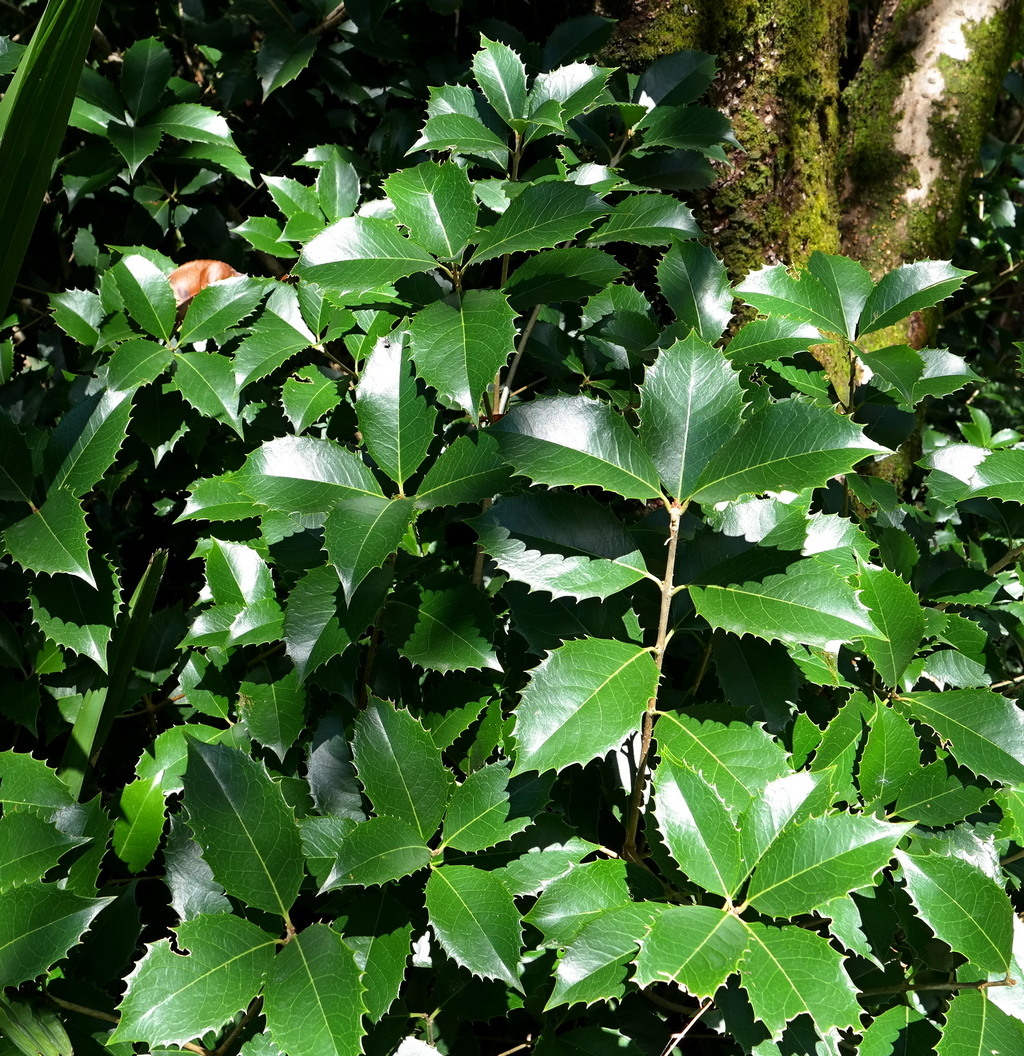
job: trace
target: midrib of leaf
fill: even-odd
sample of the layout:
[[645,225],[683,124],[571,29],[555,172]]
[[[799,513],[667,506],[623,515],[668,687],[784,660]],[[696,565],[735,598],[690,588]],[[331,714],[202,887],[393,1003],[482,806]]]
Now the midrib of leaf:
[[491,950],[494,957],[503,968],[507,969],[497,949],[490,940],[487,930],[478,919],[475,914],[448,879],[444,875],[442,870],[435,870],[434,875],[442,878],[452,894],[464,908],[465,911],[476,926],[478,934],[484,941],[487,947]]
[[316,1006],[321,1018],[327,1029],[328,1035],[333,1037],[331,1026],[331,1019],[323,1005],[320,995],[320,991],[305,954],[301,941],[301,933],[293,937],[292,941],[296,946],[305,972],[315,996]]
[[202,383],[214,396],[219,404],[229,415],[233,417],[235,412],[225,403],[223,398],[202,372],[192,365],[189,360],[182,358],[178,360],[178,370],[184,364]]
[[427,196],[429,200],[429,204],[443,237],[446,248],[449,255],[448,259],[454,259],[454,248],[450,240],[444,219],[437,205],[436,195],[432,192],[428,192]]
[[495,812],[508,803],[507,797],[506,799],[495,804],[492,804],[480,813],[472,818],[457,830],[450,834],[446,832],[444,840],[442,842],[442,847],[450,845],[454,839],[471,827],[490,814]]
[[[415,822],[416,829],[424,841],[434,833],[424,833],[416,802],[405,779],[405,768],[401,764],[394,750],[391,738],[381,723],[381,729],[384,734],[386,746],[395,769],[399,776],[402,788],[408,800]],[[380,854],[374,857],[381,857]]]
[[761,470],[782,464],[790,463],[796,460],[823,455],[827,455],[836,450],[854,450],[844,446],[843,448],[829,448],[807,452],[803,451],[788,455],[784,455],[749,465],[720,477],[703,483],[694,493],[695,494],[734,478],[737,478],[756,470]]
[[461,634],[456,633],[452,627],[428,612],[417,610],[421,622],[430,622],[432,626],[443,629],[452,638],[462,643],[470,650],[484,661],[488,659],[486,652],[481,650],[476,643],[484,639],[479,637],[474,641],[469,640]]
[[[676,723],[676,728],[687,735],[691,740],[700,745],[701,750],[713,759],[720,767],[727,774],[741,787],[746,789],[746,785],[728,765],[702,742],[701,742],[682,724]],[[715,783],[709,780],[702,772],[700,775],[704,781],[717,791]],[[673,718],[670,714],[666,716],[663,713],[662,720],[666,717]]]
[[[825,615],[832,619],[838,620],[849,626],[861,631],[860,637],[881,637],[881,631],[876,635],[867,633],[868,629],[854,623],[845,616],[838,615],[826,609],[815,608],[807,604],[776,597],[766,594],[759,594],[752,590],[734,587],[725,587],[715,584],[707,584],[699,588],[706,591],[719,590],[724,593],[741,594],[746,597],[755,598],[771,605],[784,605],[796,610],[801,610],[818,616]],[[872,623],[871,630],[878,630]]]
[[[763,950],[767,956],[775,965],[778,970],[790,986],[792,992],[799,997],[801,992],[795,981],[789,976],[781,963],[772,955],[769,947],[755,935],[753,931],[748,928],[748,933],[752,941],[757,943]],[[740,920],[740,923],[746,925],[746,921]]]
[[[616,678],[632,664],[638,662],[640,658],[648,654],[649,650],[644,650],[639,652],[620,665],[617,669],[610,673],[604,681],[576,707],[572,714],[566,721],[556,728],[548,738],[550,740],[555,733],[562,730],[568,722],[573,720],[587,703],[599,695],[612,680]],[[646,702],[638,702],[638,712]]]

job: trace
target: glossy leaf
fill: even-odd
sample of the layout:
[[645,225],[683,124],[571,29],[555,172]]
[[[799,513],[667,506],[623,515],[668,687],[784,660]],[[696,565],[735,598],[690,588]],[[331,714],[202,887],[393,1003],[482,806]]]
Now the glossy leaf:
[[864,639],[864,649],[885,684],[892,687],[896,686],[919,647],[925,628],[925,620],[917,595],[906,582],[889,569],[865,567],[860,574],[861,591],[860,599],[871,611],[873,621],[883,637]]
[[14,887],[39,881],[49,869],[56,865],[61,856],[74,847],[87,842],[88,838],[72,836],[55,828],[46,821],[30,813],[10,811],[0,821],[0,894]]
[[237,276],[213,283],[199,290],[192,299],[182,322],[179,340],[183,343],[191,343],[217,337],[249,315],[257,307],[265,292],[265,284],[245,276]]
[[720,351],[692,334],[662,351],[653,365],[647,370],[641,390],[640,437],[670,495],[687,496],[711,459],[739,427],[744,398],[738,376]]
[[1010,961],[1012,942],[1012,909],[1001,886],[977,868],[976,864],[961,858],[935,854],[921,856],[899,852],[897,856],[909,895],[919,914],[937,936],[984,972],[1001,972],[1006,970]]
[[353,593],[372,570],[382,565],[390,555],[397,551],[413,520],[413,503],[407,499],[387,499],[381,496],[362,496],[338,501],[324,524],[324,545],[332,563],[338,572],[347,598],[351,600]]
[[786,358],[806,349],[822,339],[817,327],[781,316],[773,315],[767,318],[751,320],[734,335],[726,347],[725,353],[732,363],[738,365],[763,363],[767,361]]
[[385,183],[385,189],[395,208],[396,219],[407,228],[417,243],[443,261],[457,261],[474,233],[477,209],[468,177],[464,169],[452,162],[442,163],[427,162],[393,174]]
[[[867,274],[861,265],[848,261],[839,266],[845,274],[836,275],[836,258],[819,259],[817,270],[824,282],[810,269],[794,276],[783,264],[767,265],[746,277],[736,288],[736,294],[767,315],[779,314],[825,331],[853,339],[854,329],[849,322],[852,314],[854,323],[868,294],[863,282]],[[842,278],[842,286],[836,280]]]
[[516,407],[490,430],[497,438],[503,455],[518,473],[536,482],[554,486],[571,483],[575,487],[594,486],[631,498],[659,498],[658,473],[651,460],[625,422],[606,403],[581,397],[563,397],[534,400]]
[[500,980],[521,992],[518,972],[521,932],[520,918],[511,896],[496,874],[469,866],[446,865],[434,870],[426,884],[426,906],[429,919],[438,940],[448,955],[475,975]]
[[184,956],[174,951],[166,938],[151,944],[129,978],[113,1040],[119,1042],[138,1040],[156,1044],[184,1044],[208,1031],[218,1030],[239,1011],[244,1010],[260,989],[272,962],[276,938],[241,917],[226,914],[198,916],[176,928],[176,947],[189,952]]
[[472,67],[475,77],[489,103],[508,125],[525,116],[527,97],[525,68],[522,61],[513,49],[498,41],[490,40],[481,34],[482,49],[473,57]]
[[494,225],[485,230],[467,264],[478,264],[505,254],[545,249],[574,238],[608,210],[601,200],[585,188],[569,183],[531,183],[516,197]]
[[538,304],[577,300],[603,292],[607,286],[620,276],[624,269],[613,257],[599,249],[589,247],[554,248],[529,258],[511,275],[503,287],[513,307],[524,311]]
[[458,305],[437,301],[417,313],[410,323],[411,354],[419,376],[437,391],[441,399],[463,409],[476,421],[481,393],[494,379],[514,350],[515,332],[515,314],[504,296],[495,291],[475,290],[466,293]]
[[362,1036],[361,1017],[364,1010],[359,973],[351,952],[336,932],[324,924],[313,924],[293,937],[274,959],[267,978],[264,994],[264,1010],[270,1035],[282,1051],[301,1051],[312,1056],[346,1056],[357,1049]]
[[731,318],[733,297],[725,267],[709,249],[697,242],[674,241],[657,268],[658,283],[669,306],[684,329],[694,329],[702,340],[710,343],[718,340]]
[[288,750],[297,740],[305,724],[305,695],[299,684],[297,673],[292,671],[280,679],[267,682],[245,681],[239,686],[238,711],[240,720],[253,738],[273,751],[282,762]]
[[911,717],[935,730],[958,763],[981,775],[1011,784],[1024,782],[1024,716],[1013,702],[988,689],[965,689],[940,692],[917,692],[898,697],[902,710],[906,710]]
[[135,253],[123,258],[114,268],[112,272],[130,317],[152,336],[165,340],[169,339],[174,326],[176,310],[174,294],[166,276],[147,258]]
[[355,764],[362,784],[378,815],[399,819],[412,826],[424,843],[434,835],[452,791],[451,775],[442,765],[440,756],[430,736],[408,712],[383,701],[375,701],[357,718],[354,745]]
[[349,635],[341,626],[338,619],[338,607],[335,595],[338,588],[337,572],[328,565],[310,570],[294,586],[288,598],[283,628],[286,651],[294,663],[300,682],[324,664],[344,652],[351,642]]
[[595,639],[570,640],[549,654],[534,671],[517,707],[515,732],[517,749],[514,771],[562,769],[574,763],[586,763],[618,746],[632,732],[639,729],[642,714],[657,685],[658,672],[650,652],[625,642]]
[[239,389],[231,361],[217,353],[197,352],[176,354],[173,385],[191,406],[202,414],[230,425],[238,434],[242,436],[242,424],[239,415]]
[[1002,1011],[984,991],[971,991],[967,990],[952,999],[945,1017],[945,1028],[935,1050],[938,1056],[957,1056],[961,1053],[970,1054],[1008,1053],[1019,1051],[1024,1042],[1024,1024]]
[[302,367],[285,381],[282,388],[282,407],[296,434],[300,434],[338,405],[340,398],[337,381],[315,367]]
[[413,499],[417,508],[428,509],[445,506],[451,506],[489,499],[504,487],[511,475],[508,466],[500,457],[498,443],[489,431],[459,437],[443,451],[424,476]]
[[99,481],[114,461],[126,437],[131,411],[131,400],[128,392],[108,390],[86,399],[65,416],[55,433],[47,450],[47,463],[54,467],[49,485],[51,489],[66,489],[77,497],[84,495]]
[[193,741],[189,745],[188,765],[183,782],[191,827],[215,876],[227,891],[254,907],[286,916],[297,894],[302,877],[300,838],[293,814],[285,802],[279,786],[272,782],[263,767],[238,751],[223,745],[208,745]]
[[509,793],[509,769],[503,764],[497,763],[485,767],[469,775],[463,783],[455,788],[445,815],[442,846],[449,846],[467,852],[483,850],[509,839],[530,825],[530,817],[512,817],[513,809]]
[[427,866],[431,859],[431,852],[424,839],[412,825],[395,817],[375,817],[359,823],[345,838],[323,887],[324,892],[350,885],[371,886],[380,885],[414,873]]
[[648,986],[656,982],[672,981],[696,998],[710,997],[737,968],[747,948],[749,936],[743,926],[734,916],[712,907],[693,905],[689,906],[667,906],[656,916],[636,960],[635,982],[640,986]]
[[597,245],[619,241],[653,246],[667,244],[676,239],[696,238],[700,236],[700,230],[690,209],[675,200],[659,194],[637,194],[626,198],[613,208],[607,221],[587,238],[588,244]]
[[54,574],[65,572],[83,579],[89,585],[95,587],[96,581],[90,567],[85,517],[81,505],[69,491],[58,490],[50,495],[46,502],[27,517],[8,528],[3,534],[4,544],[13,559],[27,569],[39,572]]
[[[879,700],[874,706],[873,713],[864,717],[868,727],[868,735],[859,764],[858,782],[866,804],[877,803],[882,806],[891,803],[903,790],[908,780],[920,772],[921,749],[917,734],[904,717]],[[903,813],[903,817],[913,817],[917,816]]]
[[861,334],[871,333],[898,322],[912,313],[935,305],[961,287],[964,281],[971,273],[954,267],[944,261],[921,261],[915,263],[905,264],[882,277],[865,304],[861,325]]

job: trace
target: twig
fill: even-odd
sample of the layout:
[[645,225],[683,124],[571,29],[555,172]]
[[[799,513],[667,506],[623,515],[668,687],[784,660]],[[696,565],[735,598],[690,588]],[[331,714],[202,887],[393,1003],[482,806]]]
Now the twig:
[[1024,544],[1010,550],[1001,558],[986,569],[986,574],[991,576],[994,575],[1011,563],[1024,552]]
[[107,1022],[115,1024],[119,1023],[119,1017],[108,1013],[86,1007],[60,998],[48,991],[45,995],[49,1001],[63,1009],[92,1017]]
[[672,1051],[685,1037],[703,1015],[712,1006],[712,998],[706,998],[697,1011],[682,1030],[671,1036],[668,1043],[661,1053],[661,1056],[668,1056]]
[[238,1022],[214,1051],[214,1056],[223,1056],[228,1050],[254,1015],[258,1013],[262,1006],[263,999],[261,995],[252,1001]]
[[861,996],[872,996],[910,992],[956,990],[984,990],[992,987],[1017,986],[1017,980],[1007,975],[1006,979],[990,981],[954,982],[920,984],[906,983],[891,987],[882,987],[860,991]]
[[312,34],[317,35],[330,31],[347,18],[346,4],[342,2],[335,7],[322,21],[321,23],[312,30]]
[[511,394],[511,386],[526,345],[531,335],[540,313],[542,305],[538,304],[533,309],[525,327],[522,332],[511,364],[508,371],[497,409],[498,416],[505,414]]

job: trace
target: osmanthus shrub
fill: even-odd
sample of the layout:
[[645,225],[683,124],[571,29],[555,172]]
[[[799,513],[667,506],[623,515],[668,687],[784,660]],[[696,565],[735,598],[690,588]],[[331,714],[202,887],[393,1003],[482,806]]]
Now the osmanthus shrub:
[[[942,301],[967,275],[943,262],[910,263],[874,281],[858,262],[817,253],[799,273],[768,266],[732,286],[689,210],[665,190],[702,184],[732,138],[721,116],[696,102],[714,75],[711,57],[682,52],[634,79],[577,59],[535,73],[511,46],[483,37],[468,80],[432,89],[414,153],[373,198],[335,146],[305,156],[313,179],[267,178],[279,215],[249,219],[238,233],[292,263],[289,282],[239,275],[200,289],[179,321],[168,260],[147,247],[124,247],[97,287],[54,297],[54,318],[77,349],[77,372],[33,361],[5,381],[2,414],[2,710],[18,739],[0,758],[0,986],[18,988],[1,1011],[6,1051],[75,1052],[201,1052],[330,1056],[397,1051],[587,1053],[1024,1052],[1024,972],[1015,902],[1024,813],[1024,718],[1018,705],[1023,606],[1018,566],[1024,458],[1020,435],[944,435],[928,427],[928,401],[984,382],[944,349],[861,348],[861,339]],[[885,460],[920,428],[925,441],[906,495],[885,480]]]

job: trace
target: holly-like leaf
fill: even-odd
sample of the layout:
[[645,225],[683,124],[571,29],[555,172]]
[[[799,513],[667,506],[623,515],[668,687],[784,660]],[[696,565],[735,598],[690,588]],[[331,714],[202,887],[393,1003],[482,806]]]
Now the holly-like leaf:
[[118,582],[107,565],[101,564],[94,571],[97,585],[95,589],[82,582],[78,577],[61,575],[35,577],[29,596],[33,619],[48,638],[63,647],[90,658],[103,672],[108,670],[108,648],[121,603]]
[[522,993],[518,976],[521,936],[520,916],[511,896],[496,873],[468,866],[447,865],[433,870],[426,886],[426,905],[430,923],[442,948],[457,962],[476,975],[501,981]]
[[371,892],[363,892],[360,897],[360,905],[368,910],[359,921],[349,920],[345,924],[344,942],[354,953],[355,961],[362,974],[361,981],[366,988],[363,997],[370,1021],[376,1023],[384,1016],[399,995],[411,949],[412,926],[407,909],[384,892],[377,896]]
[[952,998],[945,1016],[945,1026],[935,1048],[936,1056],[953,1056],[958,1053],[1009,1053],[1019,1051],[1024,1044],[1024,1024],[1002,1011],[985,991],[964,990]]
[[442,846],[449,846],[467,852],[483,850],[509,839],[526,828],[532,819],[521,814],[515,818],[509,792],[509,770],[505,764],[497,763],[482,768],[470,774],[465,781],[454,790],[445,816]]
[[[921,749],[918,736],[907,720],[882,701],[875,701],[873,712],[864,716],[868,733],[859,764],[858,783],[866,805],[875,804],[883,807],[893,802],[902,791],[908,779],[920,772]],[[904,817],[916,817],[915,815],[903,814]]]
[[26,569],[50,574],[65,573],[79,577],[95,589],[97,584],[90,566],[85,515],[79,502],[69,491],[59,490],[52,493],[44,504],[27,517],[8,528],[3,534],[4,544],[11,557]]
[[414,501],[417,508],[428,509],[489,499],[505,486],[511,474],[509,468],[500,456],[497,442],[490,432],[479,432],[461,436],[445,449],[427,472],[415,494]]
[[179,339],[181,343],[190,343],[218,337],[252,312],[260,302],[266,290],[265,282],[243,276],[235,276],[208,285],[197,292],[190,302],[182,324]]
[[864,639],[864,649],[886,686],[896,687],[919,646],[925,630],[925,619],[917,594],[904,580],[888,569],[864,566],[860,576],[861,591],[860,599],[871,611],[873,621],[884,637]]
[[547,945],[565,947],[570,945],[583,928],[609,911],[629,904],[631,896],[626,880],[626,867],[624,861],[604,859],[590,862],[572,869],[549,882],[540,897],[524,919],[543,933]]
[[136,42],[124,52],[120,82],[121,92],[132,116],[138,118],[153,108],[159,101],[167,86],[172,70],[172,61],[170,53],[164,45],[155,38],[151,37]]
[[108,898],[85,898],[52,884],[28,883],[17,886],[3,895],[4,911],[0,916],[0,987],[17,986],[47,971],[54,964],[64,958],[70,948],[78,943],[99,912],[114,899]]
[[731,320],[733,296],[725,267],[710,249],[697,242],[674,241],[658,266],[657,271],[658,282],[670,308],[684,328],[694,329],[702,340],[710,343],[718,340]]
[[648,109],[655,105],[668,106],[678,106],[692,103],[706,90],[714,78],[716,70],[715,56],[692,50],[685,50],[659,57],[646,69],[639,79],[635,90],[634,99]]
[[843,958],[831,948],[826,940],[811,932],[796,927],[778,928],[743,922],[749,937],[749,947],[740,965],[741,984],[748,993],[755,1016],[770,1031],[772,1039],[778,1039],[789,1021],[804,1013],[810,1016],[820,1034],[835,1028],[859,1027],[861,1010],[856,998],[856,991],[843,968]]
[[970,961],[972,965],[986,972],[1006,972],[1011,957],[1013,911],[1004,889],[968,859],[938,854],[913,855],[900,851],[897,856],[908,893],[919,914],[937,936]]
[[476,79],[488,102],[509,126],[526,115],[527,96],[525,68],[519,55],[507,45],[481,35],[481,50],[474,55],[472,66]]
[[361,822],[345,837],[322,890],[328,891],[350,885],[375,886],[412,874],[427,866],[431,859],[431,852],[424,839],[412,825],[395,817],[377,817]]
[[436,260],[426,249],[397,232],[392,222],[374,217],[348,217],[337,221],[306,243],[293,273],[341,294],[362,293],[384,287],[401,278],[429,270],[436,266]]
[[529,185],[515,198],[493,226],[485,230],[467,264],[477,264],[506,254],[546,249],[575,238],[578,233],[609,211],[607,206],[589,190],[576,184],[564,182],[543,182]]
[[431,590],[427,589],[391,599],[385,613],[385,625],[392,642],[410,662],[434,671],[463,671],[477,669],[502,670],[493,645],[494,617],[486,598],[466,581],[450,589]]
[[1010,784],[1024,783],[1024,715],[1014,702],[990,690],[980,688],[934,692],[916,692],[900,696],[898,700],[902,710],[909,712],[910,717],[932,728],[959,764],[966,766],[977,774]]
[[[822,254],[818,267],[792,275],[783,264],[767,265],[747,276],[735,289],[736,294],[767,315],[781,315],[814,327],[852,339],[856,331],[849,321],[852,313],[854,325],[869,292],[864,285],[865,277],[870,284],[870,277],[861,265],[849,260],[836,267],[836,261],[844,258],[829,258]],[[815,271],[821,273],[822,282]]]
[[757,864],[746,893],[747,900],[759,911],[775,917],[792,917],[818,909],[833,899],[873,883],[875,875],[891,860],[897,843],[914,824],[888,823],[866,815],[839,813],[807,819],[787,826],[768,845]]
[[347,597],[350,601],[354,592],[370,572],[384,563],[390,555],[397,551],[412,522],[414,513],[412,501],[408,499],[387,499],[382,496],[362,496],[337,502],[324,524],[324,545],[332,563],[338,572]]
[[748,873],[751,865],[744,860],[739,830],[726,803],[712,787],[685,764],[664,759],[656,769],[654,783],[656,799],[655,817],[667,849],[689,879],[703,888],[730,899]]
[[658,982],[672,981],[696,998],[710,997],[737,968],[748,947],[749,935],[736,917],[719,909],[697,905],[667,906],[656,916],[636,958],[635,982],[642,987]]
[[175,296],[166,275],[150,260],[138,254],[128,254],[111,270],[129,316],[152,336],[167,341],[173,330],[176,314]]
[[652,461],[624,420],[607,404],[586,397],[562,397],[536,399],[517,406],[491,429],[491,433],[497,437],[502,454],[517,472],[537,482],[553,486],[569,484],[575,487],[595,486],[632,499],[660,498],[658,473]]
[[895,813],[905,818],[915,820],[928,825],[942,826],[961,821],[980,810],[992,797],[992,789],[973,785],[964,785],[961,780],[950,775],[945,761],[938,760],[921,767],[915,767],[905,777],[896,802]]
[[309,64],[315,52],[318,37],[314,35],[302,35],[296,32],[286,22],[286,29],[275,26],[276,32],[270,32],[262,42],[256,61],[256,71],[260,79],[264,100],[274,91],[295,79]]
[[883,276],[868,298],[863,310],[860,331],[862,336],[898,322],[912,313],[937,304],[960,288],[965,280],[972,272],[959,269],[944,261],[922,261],[903,265]]
[[624,996],[629,967],[655,913],[652,902],[629,904],[609,910],[586,924],[574,938],[559,960],[555,972],[555,985],[545,1006],[545,1010],[579,1002],[587,1005]]
[[829,648],[836,644],[866,637],[880,637],[865,606],[859,601],[856,591],[837,570],[815,559],[805,559],[794,564],[783,574],[769,576],[759,583],[691,587],[690,592],[695,608],[712,626],[738,634],[752,634],[770,641],[776,640]]
[[310,366],[299,369],[285,381],[282,390],[282,407],[296,434],[300,434],[334,408],[340,401],[338,382],[317,367]]
[[636,194],[628,197],[614,207],[607,221],[587,238],[588,244],[597,245],[618,241],[652,246],[672,243],[676,238],[681,240],[700,237],[701,233],[691,210],[675,199],[661,194]]
[[[535,78],[530,90],[530,117],[535,120],[538,113],[552,100],[560,106],[557,127],[564,128],[564,124],[588,110],[600,97],[613,70],[584,62],[571,62],[553,68],[556,64],[549,62],[545,65],[549,72],[542,72]],[[590,54],[589,49],[578,54]],[[551,47],[552,36],[547,47]],[[565,27],[571,23],[562,23]]]
[[314,924],[294,936],[274,959],[264,990],[264,1012],[271,1037],[284,1053],[300,1051],[309,1056],[346,1056],[358,1050],[362,1034],[361,1017],[365,1009],[358,969],[351,952],[337,933],[325,924]]
[[56,865],[61,856],[73,847],[89,842],[87,837],[71,836],[31,813],[10,811],[0,819],[0,893],[5,893],[14,887],[39,881],[49,869]]
[[399,819],[412,826],[424,843],[435,833],[451,794],[452,775],[445,767],[429,733],[408,712],[383,701],[373,701],[357,719],[354,746],[355,761],[360,780],[378,815]]
[[356,393],[356,408],[363,440],[369,453],[384,472],[401,487],[419,469],[434,437],[436,414],[417,382],[401,334],[390,334],[379,339],[368,359],[364,363]]
[[903,407],[911,411],[927,396],[941,397],[950,394],[970,382],[979,380],[979,376],[967,365],[964,359],[943,349],[917,350],[903,344],[861,353],[861,359],[873,371],[875,387],[896,392]]
[[336,571],[331,566],[321,566],[306,573],[294,586],[288,598],[284,622],[284,637],[286,651],[294,663],[301,683],[310,674],[335,656],[340,656],[351,643],[348,633],[339,625],[336,593],[339,585]]
[[308,437],[281,437],[265,443],[249,455],[244,466],[234,475],[238,486],[256,501],[270,508],[289,513],[318,513],[328,511],[338,500],[366,495],[379,496],[381,491],[371,471],[356,454],[331,441]]
[[443,261],[457,261],[475,231],[477,208],[465,169],[453,163],[425,162],[419,165],[393,174],[385,182],[385,189],[395,208],[395,218],[406,227],[417,243]]
[[53,489],[65,489],[77,497],[84,495],[99,481],[115,459],[126,437],[131,411],[130,393],[108,389],[84,400],[63,417],[54,433],[46,452],[47,466],[53,467],[49,487]]
[[305,694],[300,686],[297,673],[293,670],[275,681],[244,681],[239,686],[238,710],[240,720],[253,739],[269,748],[283,761],[288,749],[296,743],[305,724]]
[[187,402],[202,414],[230,425],[238,435],[242,436],[242,424],[239,415],[239,388],[231,361],[217,352],[194,352],[176,354],[173,387],[180,392]]
[[513,307],[524,311],[536,305],[552,302],[576,301],[602,292],[621,275],[624,269],[613,257],[599,249],[588,247],[570,247],[549,250],[529,258],[511,275],[503,287]]
[[766,361],[783,359],[805,350],[822,339],[817,327],[781,316],[774,315],[767,318],[751,320],[734,335],[724,351],[732,363],[737,365],[766,363]]
[[112,1039],[116,1043],[144,1041],[152,1045],[181,1045],[221,1027],[258,994],[272,962],[277,939],[250,922],[225,912],[217,915],[202,915],[181,924],[175,933],[177,950],[187,951],[186,957],[174,951],[166,938],[151,944],[128,980],[128,989],[120,1007],[120,1019]]
[[410,324],[411,353],[419,376],[437,391],[441,398],[463,409],[476,421],[481,393],[494,379],[514,350],[515,332],[515,313],[501,293],[489,290],[473,290],[466,293],[457,305],[437,300],[416,314]]
[[148,339],[134,338],[123,342],[115,349],[107,363],[106,381],[110,389],[126,392],[132,392],[136,389],[153,381],[166,371],[174,359],[174,353],[168,348]]
[[740,425],[744,399],[738,376],[721,352],[691,333],[689,337],[664,349],[646,373],[641,390],[640,437],[670,495],[681,496],[688,495],[710,460]]
[[574,763],[584,764],[620,745],[639,725],[648,700],[655,694],[658,678],[657,667],[649,651],[626,642],[589,638],[567,642],[547,656],[533,672],[516,710],[516,760],[513,772],[560,770]]
[[190,741],[188,748],[188,765],[183,782],[190,825],[217,880],[231,893],[250,905],[286,917],[302,881],[301,841],[292,811],[285,802],[279,785],[272,782],[263,766],[237,750],[226,746]]
[[745,494],[802,490],[823,485],[832,477],[848,471],[861,459],[886,450],[866,437],[860,426],[826,408],[789,400],[769,405],[749,418],[710,460],[693,487],[691,498],[706,505],[735,499]]

